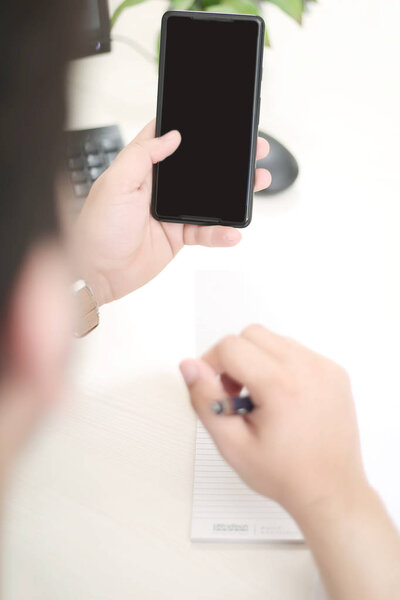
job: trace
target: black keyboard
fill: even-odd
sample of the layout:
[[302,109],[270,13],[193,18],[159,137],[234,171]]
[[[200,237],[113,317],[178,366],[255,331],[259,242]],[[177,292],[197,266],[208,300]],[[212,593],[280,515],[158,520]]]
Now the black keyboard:
[[83,200],[88,194],[93,183],[113,161],[123,147],[122,138],[118,126],[114,125],[110,126],[84,130],[65,131],[66,164],[68,176],[75,196]]

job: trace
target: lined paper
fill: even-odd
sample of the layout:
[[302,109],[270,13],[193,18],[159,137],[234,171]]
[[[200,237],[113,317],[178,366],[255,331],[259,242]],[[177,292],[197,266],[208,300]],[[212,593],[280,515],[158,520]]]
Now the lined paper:
[[293,520],[278,504],[254,492],[246,486],[220,455],[210,437],[199,421],[197,428],[193,499],[191,537],[193,541],[230,540],[257,541],[280,541],[284,540],[299,541],[303,539],[302,534]]
[[[198,422],[196,436],[196,443],[191,533],[191,540],[199,541],[303,541],[303,536],[292,518],[276,503],[256,493],[246,486],[228,464],[224,461],[204,427]],[[201,353],[223,335],[237,331],[246,324],[246,278],[243,272],[208,271],[196,273],[196,307],[197,351]]]

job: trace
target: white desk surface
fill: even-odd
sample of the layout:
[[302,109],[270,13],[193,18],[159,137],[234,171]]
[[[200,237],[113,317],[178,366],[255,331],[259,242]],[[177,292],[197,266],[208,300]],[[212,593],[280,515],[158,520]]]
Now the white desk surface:
[[[352,375],[368,472],[400,524],[400,491],[398,458],[400,454],[400,284],[400,223],[398,163],[400,87],[398,70],[400,2],[322,0],[312,7],[302,30],[269,4],[265,11],[274,47],[265,54],[260,126],[286,143],[300,161],[301,175],[292,190],[274,199],[256,198],[253,224],[244,233],[244,240],[236,249],[186,249],[154,282],[123,300],[102,310],[100,329],[77,345],[67,397],[42,427],[21,460],[8,501],[3,554],[4,600],[123,600],[127,599],[256,600],[309,600],[315,571],[307,549],[282,545],[194,545],[189,540],[195,422],[177,366],[180,359],[194,353],[194,271],[201,269],[247,269],[250,288],[254,294],[254,311],[249,317],[296,338],[343,363]],[[155,115],[157,70],[132,49],[116,42],[111,54],[78,62],[70,75],[71,107],[70,126],[81,127],[120,123],[126,140]],[[153,0],[132,9],[123,16],[115,31],[132,37],[152,51],[161,15],[168,4]]]

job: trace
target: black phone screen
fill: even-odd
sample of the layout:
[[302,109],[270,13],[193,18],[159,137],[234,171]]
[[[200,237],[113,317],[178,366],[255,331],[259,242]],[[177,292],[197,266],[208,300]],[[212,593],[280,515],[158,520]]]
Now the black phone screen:
[[161,219],[194,220],[245,225],[248,215],[248,204],[251,200],[254,172],[254,138],[257,132],[257,118],[260,60],[260,20],[214,20],[210,13],[209,20],[169,15],[164,31],[165,38],[164,72],[161,93],[160,135],[172,129],[178,129],[182,136],[181,144],[175,153],[160,163],[156,169],[153,196],[153,214]]

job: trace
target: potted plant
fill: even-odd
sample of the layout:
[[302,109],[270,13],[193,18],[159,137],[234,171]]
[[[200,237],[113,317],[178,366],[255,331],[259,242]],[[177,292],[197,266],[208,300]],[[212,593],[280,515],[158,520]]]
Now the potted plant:
[[[231,13],[262,15],[261,5],[262,1],[274,4],[301,25],[303,14],[307,7],[307,3],[315,0],[170,0],[169,8],[173,10],[186,10]],[[271,172],[272,182],[269,188],[262,193],[269,195],[277,193],[286,189],[296,180],[299,170],[297,162],[293,155],[277,140],[268,134],[259,130],[259,135],[268,140],[270,147],[270,152],[267,158],[259,161],[257,166],[266,168]],[[147,0],[123,0],[114,11],[111,18],[111,29],[125,10]],[[270,45],[269,31],[265,27],[265,37],[264,42],[266,46]],[[157,49],[159,45],[159,37],[158,36]]]
[[[259,0],[170,0],[170,9],[177,10],[186,10],[218,12],[249,14],[261,15],[261,6]],[[301,25],[303,12],[306,8],[307,0],[263,0],[276,5]],[[126,9],[146,1],[147,0],[123,0],[114,11],[111,20],[111,27],[113,27],[120,16]],[[265,45],[270,46],[269,37],[267,29],[265,29]]]

